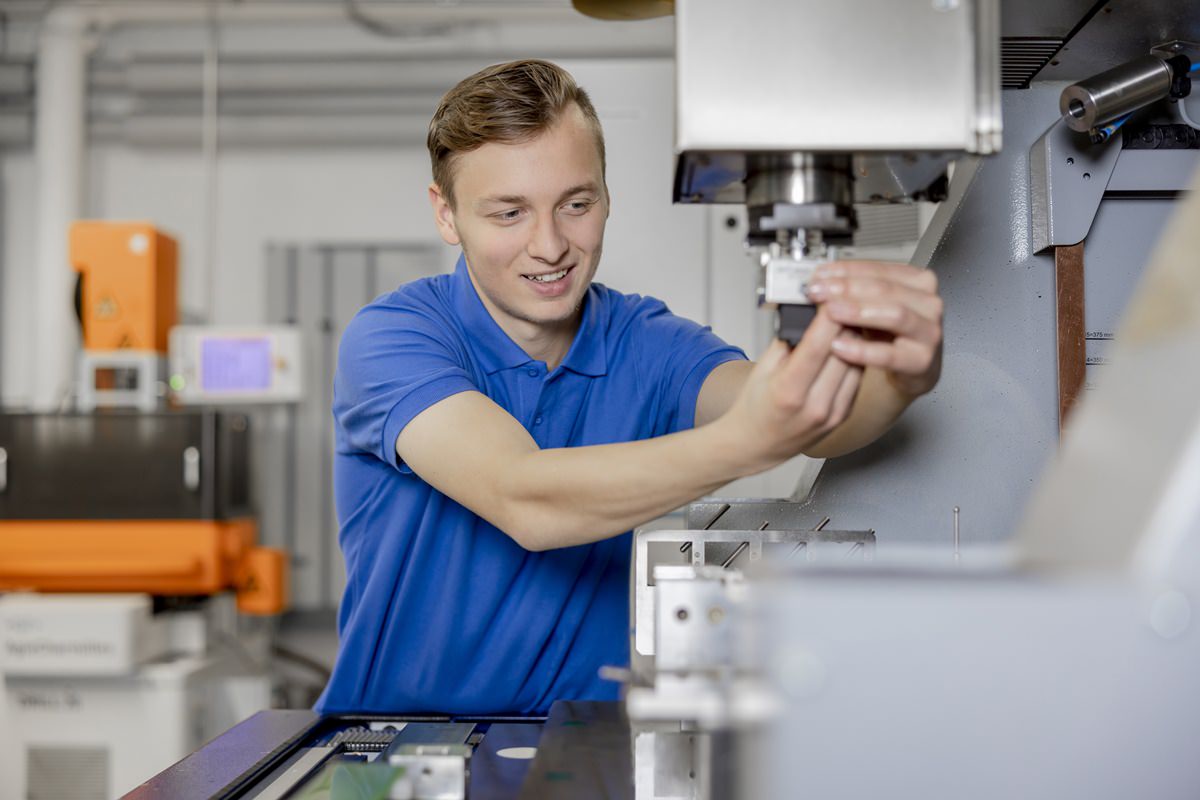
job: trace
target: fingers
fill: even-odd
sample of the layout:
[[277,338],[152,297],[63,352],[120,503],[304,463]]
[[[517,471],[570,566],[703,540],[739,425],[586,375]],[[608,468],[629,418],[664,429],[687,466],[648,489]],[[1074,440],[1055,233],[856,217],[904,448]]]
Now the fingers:
[[861,383],[864,368],[844,362],[837,358],[831,358],[823,368],[808,395],[802,413],[803,420],[806,426],[823,434],[832,430],[844,422],[849,414]]
[[857,368],[836,357],[828,357],[825,361],[803,400],[803,404],[799,411],[802,423],[806,428],[823,430],[830,427],[830,419],[837,395],[847,374]]
[[836,427],[847,419],[857,396],[857,392],[861,384],[863,373],[863,367],[853,366],[848,369],[834,398],[830,416],[831,427]]
[[897,339],[891,342],[873,341],[860,338],[840,337],[832,343],[831,348],[838,357],[848,363],[864,367],[873,366],[895,373],[906,375],[923,375],[931,373],[934,369],[940,353],[940,347],[933,346],[907,339]]
[[899,337],[908,337],[930,344],[940,342],[944,304],[937,292],[937,278],[931,271],[899,263],[850,261],[825,264],[817,270],[815,279],[807,288],[809,295],[827,308],[832,319],[844,325],[885,331]]
[[786,343],[778,339],[774,339],[763,353],[757,360],[757,364],[769,373],[775,370],[781,363],[787,359],[790,353],[790,349]]
[[812,299],[827,304],[838,304],[840,308],[884,313],[889,309],[904,309],[927,320],[940,323],[943,312],[943,301],[935,292],[913,287],[900,280],[881,278],[858,277],[854,278],[829,278],[817,280],[807,286],[807,292]]
[[842,301],[835,301],[828,304],[828,312],[831,318],[843,325],[887,332],[897,337],[906,337],[931,346],[941,340],[942,334],[940,319],[931,319],[913,310],[910,306],[894,303],[857,303]]
[[801,340],[782,363],[776,379],[777,389],[787,396],[795,398],[801,403],[830,355],[832,343],[843,329],[841,325],[832,320],[827,311],[820,309]]
[[[814,378],[806,385],[799,383],[800,370],[780,373],[774,385],[778,406],[793,415],[793,421],[802,430],[824,434],[842,422],[856,392],[861,368],[838,357],[828,349],[820,357],[815,349],[803,358],[804,367],[809,371],[814,360],[820,358],[820,364]],[[825,327],[811,327],[813,348],[817,348],[829,332]],[[858,339],[858,334],[833,325],[835,339]],[[798,358],[794,350],[791,358]],[[827,319],[822,325],[828,325]]]
[[814,278],[817,282],[829,279],[861,278],[894,281],[916,290],[928,293],[937,293],[938,287],[937,277],[931,270],[896,262],[864,261],[836,261],[821,265],[816,271]]
[[835,262],[817,269],[817,280],[809,284],[808,292],[833,322],[864,331],[864,338],[840,335],[830,345],[831,351],[849,364],[861,367],[872,366],[885,370],[893,384],[902,384],[905,391],[916,396],[932,388],[939,376],[942,339],[943,300],[937,295],[937,279],[931,272],[906,265],[881,262]]

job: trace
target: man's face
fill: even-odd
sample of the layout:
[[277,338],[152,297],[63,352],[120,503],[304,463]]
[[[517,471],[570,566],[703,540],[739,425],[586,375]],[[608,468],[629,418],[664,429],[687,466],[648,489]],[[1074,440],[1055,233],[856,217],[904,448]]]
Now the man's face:
[[530,338],[554,328],[571,327],[599,263],[609,202],[594,134],[579,109],[572,105],[554,125],[529,142],[513,144],[489,143],[457,157],[454,182],[455,206],[451,208],[436,185],[429,188],[440,233],[447,244],[462,245],[475,286],[488,310],[506,332]]

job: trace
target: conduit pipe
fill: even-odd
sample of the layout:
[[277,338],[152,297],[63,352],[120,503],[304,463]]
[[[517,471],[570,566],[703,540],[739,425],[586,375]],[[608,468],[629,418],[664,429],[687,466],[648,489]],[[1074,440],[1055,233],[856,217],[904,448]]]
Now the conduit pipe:
[[36,262],[31,343],[31,406],[38,411],[54,411],[62,405],[72,381],[79,342],[78,327],[72,316],[73,273],[68,260],[68,228],[82,214],[85,131],[85,102],[88,14],[79,7],[64,5],[53,8],[44,20],[40,36],[37,59],[35,153],[37,169]]

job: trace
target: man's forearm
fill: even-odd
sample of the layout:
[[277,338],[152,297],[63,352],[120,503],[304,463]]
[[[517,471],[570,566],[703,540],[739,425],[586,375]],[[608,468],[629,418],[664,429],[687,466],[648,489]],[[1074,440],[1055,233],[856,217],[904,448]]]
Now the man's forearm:
[[541,550],[593,542],[629,530],[714,490],[733,479],[766,469],[771,463],[751,463],[720,425],[716,424],[637,442],[532,451],[520,457],[505,474],[499,495],[505,498],[505,507],[493,521],[529,550]]

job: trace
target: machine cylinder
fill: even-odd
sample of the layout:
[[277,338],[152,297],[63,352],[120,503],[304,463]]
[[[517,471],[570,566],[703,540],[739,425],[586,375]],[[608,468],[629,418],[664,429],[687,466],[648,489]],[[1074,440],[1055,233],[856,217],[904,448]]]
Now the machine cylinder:
[[1076,131],[1085,132],[1168,96],[1173,82],[1173,69],[1162,59],[1152,55],[1145,55],[1065,88],[1060,98],[1060,112],[1070,128]]
[[763,155],[752,157],[748,165],[746,181],[746,206],[763,206],[777,203],[798,204],[824,203],[846,208],[853,204],[853,191],[850,157],[842,155],[826,155],[802,153]]

